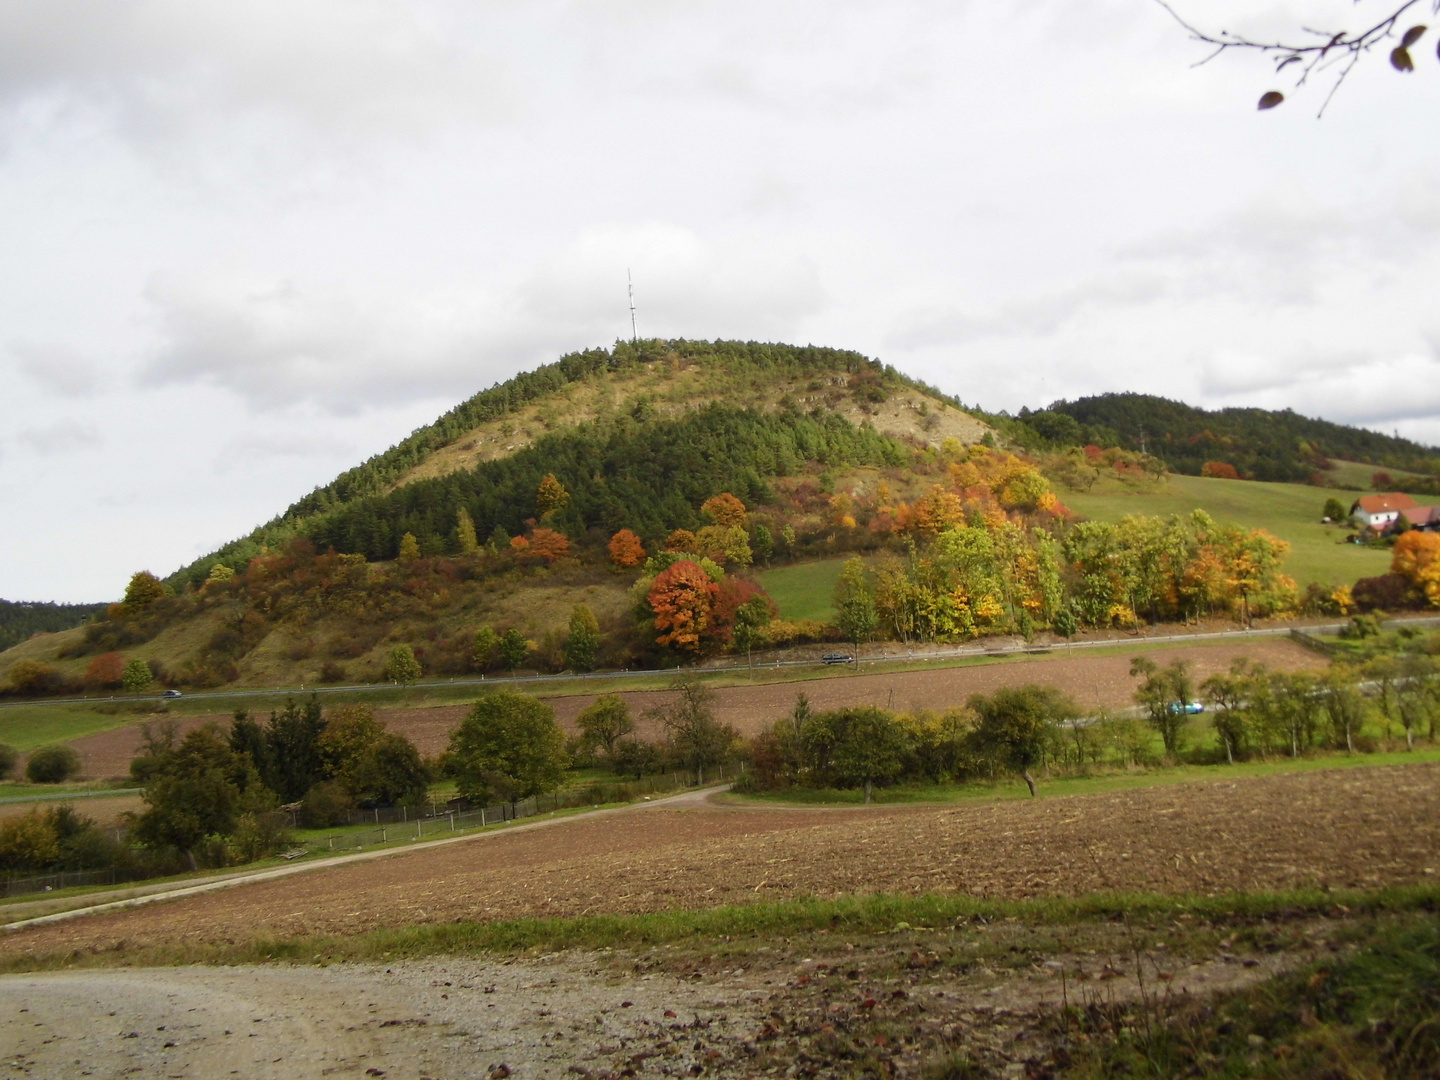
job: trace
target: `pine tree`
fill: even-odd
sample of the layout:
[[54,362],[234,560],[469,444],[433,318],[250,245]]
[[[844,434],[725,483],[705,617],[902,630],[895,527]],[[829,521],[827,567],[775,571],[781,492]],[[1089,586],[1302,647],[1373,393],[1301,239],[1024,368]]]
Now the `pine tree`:
[[406,532],[401,539],[398,555],[400,561],[407,562],[420,558],[420,549],[418,541],[413,533]]

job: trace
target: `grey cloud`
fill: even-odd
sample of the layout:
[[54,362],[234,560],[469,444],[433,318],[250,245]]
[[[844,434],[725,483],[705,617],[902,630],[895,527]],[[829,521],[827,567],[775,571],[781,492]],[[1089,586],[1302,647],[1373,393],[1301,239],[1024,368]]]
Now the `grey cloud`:
[[268,112],[293,118],[312,131],[338,132],[364,130],[409,133],[456,121],[486,120],[510,114],[516,90],[499,57],[468,48],[434,10],[369,0],[316,0],[302,4],[263,0],[244,5],[193,4],[185,0],[141,0],[119,4],[104,0],[13,0],[0,7],[0,102],[11,107],[48,98],[63,112],[70,104],[114,113],[131,132],[214,129],[217,112]]
[[1076,286],[1002,304],[987,312],[975,314],[957,307],[937,306],[912,311],[902,316],[887,337],[887,344],[902,350],[968,343],[984,338],[1016,336],[1041,337],[1055,334],[1084,310],[1094,307],[1115,307],[1145,304],[1166,296],[1170,288],[1161,275],[1131,272],[1123,272],[1095,278]]
[[1043,337],[1058,333],[1083,313],[1138,306],[1166,299],[1185,304],[1217,299],[1236,300],[1251,308],[1312,307],[1322,302],[1326,283],[1358,269],[1390,272],[1430,253],[1440,230],[1440,188],[1421,177],[1412,177],[1398,189],[1396,201],[1339,208],[1274,194],[1253,200],[1206,227],[1177,231],[1116,249],[1106,269],[1074,285],[1004,302],[985,310],[956,305],[936,305],[907,312],[898,319],[887,340],[892,346],[906,349],[962,344],[989,337]]
[[21,430],[16,437],[17,442],[44,456],[52,456],[99,445],[102,440],[94,425],[66,419],[45,426]]
[[98,367],[92,360],[76,351],[62,345],[43,345],[20,342],[9,345],[9,351],[17,358],[21,370],[33,379],[60,396],[75,398],[88,397],[95,393],[100,376]]
[[156,278],[148,291],[162,342],[139,376],[144,385],[203,383],[230,389],[257,408],[276,409],[309,402],[334,412],[467,393],[523,367],[553,359],[556,353],[629,335],[626,268],[634,274],[642,335],[782,336],[825,303],[817,270],[809,260],[748,243],[717,247],[685,229],[658,224],[635,227],[608,226],[584,230],[573,243],[544,261],[509,294],[373,296],[343,288],[219,281],[201,285]]

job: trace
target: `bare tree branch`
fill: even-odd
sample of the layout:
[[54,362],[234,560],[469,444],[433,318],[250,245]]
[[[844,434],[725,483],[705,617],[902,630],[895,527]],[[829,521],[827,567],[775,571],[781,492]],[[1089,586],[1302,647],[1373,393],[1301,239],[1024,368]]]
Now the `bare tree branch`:
[[[1301,26],[1300,33],[1307,36],[1297,41],[1257,40],[1225,30],[1214,32],[1201,30],[1181,16],[1167,0],[1154,0],[1196,41],[1213,47],[1212,51],[1194,65],[1198,67],[1209,63],[1224,53],[1235,50],[1257,52],[1275,58],[1277,75],[1294,64],[1295,87],[1305,86],[1312,75],[1333,70],[1338,71],[1317,115],[1322,117],[1326,108],[1357,63],[1377,46],[1394,37],[1403,18],[1411,9],[1426,6],[1426,0],[1393,0],[1388,14],[1367,28],[1353,32],[1346,30],[1322,30]],[[1390,61],[1397,71],[1408,72],[1414,69],[1409,49],[1426,30],[1426,26],[1412,26],[1403,33],[1399,46],[1391,50]],[[1259,107],[1263,109],[1278,105],[1285,97],[1277,91],[1271,91],[1262,96]],[[1430,0],[1431,12],[1440,13],[1440,0]]]

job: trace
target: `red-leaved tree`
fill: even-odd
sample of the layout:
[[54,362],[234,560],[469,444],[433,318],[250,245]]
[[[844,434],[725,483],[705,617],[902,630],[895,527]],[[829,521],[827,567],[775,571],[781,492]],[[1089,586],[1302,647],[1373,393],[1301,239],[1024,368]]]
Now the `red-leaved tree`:
[[106,689],[117,688],[121,685],[124,667],[124,661],[118,653],[108,652],[93,658],[85,669],[84,680],[87,685]]
[[693,561],[681,560],[657,575],[648,594],[649,605],[655,617],[658,643],[693,652],[700,651],[702,638],[710,624],[712,610],[719,589],[700,566]]

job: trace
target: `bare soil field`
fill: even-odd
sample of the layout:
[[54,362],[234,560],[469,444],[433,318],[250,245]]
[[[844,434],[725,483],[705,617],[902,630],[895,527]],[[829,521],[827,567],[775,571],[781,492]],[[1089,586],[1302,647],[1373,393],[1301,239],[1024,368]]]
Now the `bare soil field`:
[[718,805],[652,806],[599,819],[578,818],[521,834],[494,833],[467,842],[121,912],[17,931],[0,940],[0,954],[109,950],[126,945],[220,944],[261,938],[356,934],[374,928],[430,923],[690,909],[814,895],[958,893],[995,898],[1074,895],[1099,891],[1147,891],[1165,894],[1279,890],[1310,886],[1363,889],[1436,881],[1440,866],[1440,765],[1415,765],[1242,778],[1036,801],[943,807],[801,809]]
[[0,818],[22,815],[36,809],[45,809],[54,804],[69,804],[79,813],[94,820],[102,827],[113,827],[119,825],[126,812],[138,812],[144,808],[140,795],[137,793],[103,798],[70,798],[60,795],[51,800],[6,804],[0,805]]
[[[717,688],[716,715],[745,735],[752,735],[792,709],[797,694],[804,692],[817,710],[857,705],[877,705],[898,710],[944,709],[963,705],[970,695],[1033,682],[1053,685],[1074,696],[1084,709],[1130,706],[1135,682],[1129,675],[1129,657],[1122,655],[1071,654],[1058,650],[1047,655],[1027,656],[995,663],[904,672],[849,675],[803,682]],[[1263,638],[1167,649],[1162,660],[1187,660],[1197,681],[1224,670],[1238,657],[1249,658],[1283,671],[1324,670],[1325,658],[1284,638]],[[412,740],[423,754],[436,755],[447,746],[450,731],[465,717],[467,705],[378,710],[377,716]],[[138,723],[87,736],[71,743],[82,754],[86,777],[125,776],[141,741]],[[656,725],[643,719],[645,712],[672,701],[673,695],[665,690],[621,693],[639,720],[641,734],[656,738],[660,733]],[[573,732],[576,715],[596,698],[592,695],[546,696],[562,726]],[[181,725],[182,733],[211,720],[228,725],[229,713],[187,718]]]

